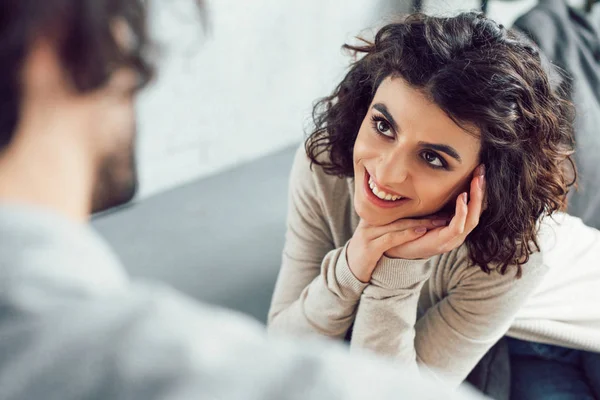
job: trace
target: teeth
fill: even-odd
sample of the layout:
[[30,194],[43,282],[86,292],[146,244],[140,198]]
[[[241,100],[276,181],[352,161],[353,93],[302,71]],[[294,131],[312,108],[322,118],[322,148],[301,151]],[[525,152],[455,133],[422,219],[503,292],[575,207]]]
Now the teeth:
[[390,201],[394,201],[398,200],[402,198],[401,196],[394,195],[387,193],[384,191],[379,189],[371,177],[369,180],[369,185],[373,193],[379,198],[383,200]]

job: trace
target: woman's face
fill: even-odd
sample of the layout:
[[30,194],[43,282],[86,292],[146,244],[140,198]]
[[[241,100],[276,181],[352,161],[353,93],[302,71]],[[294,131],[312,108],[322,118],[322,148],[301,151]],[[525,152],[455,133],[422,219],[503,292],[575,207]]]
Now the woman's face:
[[457,196],[468,189],[474,169],[479,165],[480,140],[457,125],[446,113],[433,103],[420,91],[411,87],[402,78],[387,78],[382,82],[377,91],[361,126],[354,146],[355,208],[358,215],[370,225],[385,225],[399,219],[419,217],[436,213],[447,205],[454,207]]

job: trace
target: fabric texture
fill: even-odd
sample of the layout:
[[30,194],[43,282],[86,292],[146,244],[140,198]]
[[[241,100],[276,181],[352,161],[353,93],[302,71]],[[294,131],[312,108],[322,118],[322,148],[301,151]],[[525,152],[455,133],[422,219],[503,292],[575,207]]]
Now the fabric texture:
[[600,398],[600,353],[595,353],[538,343],[525,341],[509,338],[507,342],[510,354],[510,361],[512,374],[511,395],[512,400],[546,399],[553,400],[594,400]]

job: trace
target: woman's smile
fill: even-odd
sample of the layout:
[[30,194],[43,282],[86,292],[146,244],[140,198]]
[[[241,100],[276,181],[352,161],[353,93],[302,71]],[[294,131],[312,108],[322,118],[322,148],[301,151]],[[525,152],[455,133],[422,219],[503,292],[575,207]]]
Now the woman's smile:
[[398,193],[390,190],[379,185],[375,179],[365,169],[364,178],[364,189],[367,199],[377,207],[386,208],[391,208],[400,207],[410,200],[409,198]]

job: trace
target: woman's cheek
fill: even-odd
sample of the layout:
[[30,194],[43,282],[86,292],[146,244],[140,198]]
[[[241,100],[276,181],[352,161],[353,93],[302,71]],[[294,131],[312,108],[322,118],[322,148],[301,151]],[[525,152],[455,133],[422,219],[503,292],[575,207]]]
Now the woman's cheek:
[[370,136],[368,131],[361,129],[358,135],[354,145],[354,156],[355,162],[361,160],[373,158],[373,153],[377,151],[377,147],[375,143]]
[[456,201],[458,197],[461,193],[465,192],[469,193],[469,187],[468,182],[466,183],[459,180],[456,184],[446,188],[443,192],[439,204],[438,209],[452,213],[454,213],[456,206]]
[[421,203],[421,207],[426,214],[436,213],[441,210],[445,209],[451,205],[452,201],[454,185],[448,183],[448,179],[434,177],[429,174],[419,170],[419,168],[415,168],[414,171],[420,171],[415,175],[413,175],[413,181],[415,185],[415,190]]

